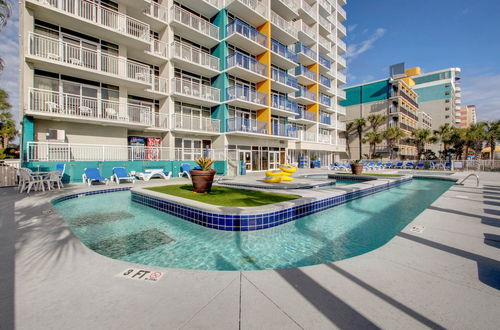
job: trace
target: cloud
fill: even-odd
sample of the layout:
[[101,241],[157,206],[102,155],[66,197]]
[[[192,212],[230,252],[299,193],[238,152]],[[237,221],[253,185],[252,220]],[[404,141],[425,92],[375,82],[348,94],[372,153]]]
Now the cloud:
[[500,95],[498,92],[500,89],[500,75],[481,75],[483,76],[468,77],[464,77],[460,80],[462,83],[462,105],[476,105],[477,111],[478,121],[493,120],[500,120]]
[[353,32],[358,26],[358,24],[354,24],[349,26],[348,25],[347,30],[349,32]]
[[12,16],[9,18],[7,26],[0,32],[0,56],[4,62],[4,70],[0,74],[0,87],[9,93],[9,102],[12,106],[11,110],[14,115],[14,118],[17,120],[19,116],[19,55],[18,28],[19,24],[18,9],[18,2],[11,2],[12,6]]
[[366,39],[358,43],[348,45],[347,50],[347,57],[352,59],[360,55],[373,48],[376,41],[382,38],[386,34],[387,30],[383,28],[379,28]]

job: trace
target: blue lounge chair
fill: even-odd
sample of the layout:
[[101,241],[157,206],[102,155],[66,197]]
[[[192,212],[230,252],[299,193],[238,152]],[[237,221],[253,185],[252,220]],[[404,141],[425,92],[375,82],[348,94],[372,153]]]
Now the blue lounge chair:
[[101,174],[98,168],[85,168],[83,173],[82,176],[82,181],[90,186],[93,182],[103,182],[108,185],[108,179],[105,179]]
[[425,167],[425,163],[418,163],[415,168],[418,169],[424,169]]
[[379,170],[380,168],[380,170],[384,168],[384,164],[382,162],[378,162],[376,165]]
[[451,170],[452,168],[452,163],[450,162],[445,162],[444,166],[443,166],[445,170]]
[[405,164],[405,168],[408,169],[412,169],[414,168],[414,164],[411,162],[409,162]]
[[396,168],[402,169],[403,167],[403,162],[399,162],[393,167]]
[[392,168],[393,164],[392,162],[389,162],[385,164],[384,167],[384,168],[388,169]]
[[115,181],[119,185],[121,180],[132,182],[134,185],[135,181],[135,177],[128,173],[124,167],[115,167],[111,170],[113,171],[112,181]]
[[65,172],[65,168],[66,164],[62,163],[63,164],[56,164],[56,166],[55,171],[61,172],[60,173],[60,177],[62,178]]
[[180,170],[179,177],[183,177],[185,175],[190,179],[191,179],[190,174],[190,165],[188,164],[182,164]]
[[437,162],[433,161],[430,163],[430,168],[433,169],[437,169],[438,167],[438,166]]

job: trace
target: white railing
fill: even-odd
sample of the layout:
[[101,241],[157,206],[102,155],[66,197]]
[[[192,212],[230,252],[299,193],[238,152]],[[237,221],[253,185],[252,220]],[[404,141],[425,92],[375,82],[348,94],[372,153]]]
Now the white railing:
[[92,119],[126,123],[135,123],[149,126],[153,124],[152,112],[150,107],[124,103],[70,94],[38,89],[30,89],[30,97],[29,110],[30,112],[50,114],[54,116],[66,116],[76,118]]
[[330,135],[323,134],[319,134],[318,137],[318,142],[320,143],[327,144],[331,144],[332,138]]
[[346,79],[346,75],[344,73],[338,72],[337,75],[337,79],[343,82],[344,82],[348,81]]
[[147,41],[149,41],[150,36],[149,35],[150,29],[149,25],[133,18],[113,10],[104,7],[94,2],[86,0],[33,0],[43,4],[41,5],[52,7],[69,14],[98,24],[129,36]]
[[301,7],[303,11],[307,13],[312,17],[315,19],[316,19],[316,12],[312,6],[313,5],[309,5],[305,0],[302,0],[301,3]]
[[337,129],[343,131],[347,130],[346,129],[346,123],[344,122],[337,121]]
[[[163,160],[161,161],[176,160],[193,160],[207,154],[207,150],[203,148],[178,148],[156,147],[140,146],[84,144],[49,142],[28,142],[26,151],[27,161],[123,161],[127,160],[134,161]],[[227,151],[220,149],[208,149],[208,156],[215,160],[223,160],[227,159]]]
[[219,60],[218,58],[207,53],[201,51],[200,49],[193,46],[181,43],[182,42],[174,41],[171,46],[173,50],[172,57],[173,57],[187,61],[191,63],[200,65],[209,68],[213,70],[219,70]]
[[226,6],[235,1],[239,2],[250,8],[252,10],[256,12],[262,16],[266,17],[266,6],[263,5],[260,1],[256,0],[226,0]]
[[302,131],[300,131],[299,138],[300,141],[309,142],[316,142],[317,140],[317,135],[314,133]]
[[317,37],[317,35],[314,29],[309,26],[303,21],[301,21],[301,28],[302,32],[303,32],[311,38],[315,40]]
[[151,90],[153,90],[153,91],[165,94],[167,93],[167,79],[160,77],[152,76],[151,83]]
[[346,67],[346,60],[345,58],[341,56],[337,56],[337,62],[344,67]]
[[65,42],[52,38],[32,33],[30,33],[30,42],[29,53],[31,55],[88,69],[98,71],[145,82],[150,82],[151,70],[149,66],[120,58],[116,56],[100,52],[100,51]]
[[321,15],[319,15],[319,20],[320,25],[322,25],[326,30],[331,31],[331,23],[328,21],[329,20]]
[[168,114],[154,112],[153,114],[153,118],[152,127],[156,128],[167,129],[169,128],[168,123]]
[[347,30],[346,28],[342,23],[338,22],[337,25],[338,30],[342,32],[344,34],[342,35],[347,35]]
[[337,6],[337,9],[340,15],[344,18],[346,18],[347,17],[345,9],[340,6]]
[[319,44],[325,48],[329,52],[331,52],[331,41],[320,35],[319,36]]
[[337,105],[336,109],[337,113],[344,115],[346,115],[346,108],[343,106]]
[[319,5],[326,9],[327,12],[330,13],[332,9],[332,5],[326,0],[319,0]]
[[153,54],[161,57],[166,58],[168,57],[168,48],[166,43],[155,39],[151,39],[151,40],[149,48],[149,52]]
[[215,25],[203,19],[176,5],[174,5],[171,10],[172,20],[188,26],[196,30],[205,35],[213,38],[219,40],[219,28]]
[[168,21],[168,7],[164,6],[161,5],[155,2],[151,1],[144,11],[145,14],[161,21],[167,23]]
[[338,88],[337,93],[338,96],[343,98],[344,100],[346,97],[346,91],[341,89],[339,89]]
[[300,0],[277,0],[279,1],[285,5],[287,7],[296,13],[300,6],[299,4]]
[[296,27],[294,26],[292,22],[286,20],[273,11],[271,11],[271,22],[283,30],[291,35],[295,38],[299,37],[298,36],[298,31]]
[[173,114],[172,117],[173,125],[172,129],[177,129],[193,131],[197,131],[219,133],[220,131],[220,120],[216,119],[209,118],[197,116],[193,116],[178,114]]
[[179,78],[174,78],[171,80],[172,84],[172,93],[180,94],[210,101],[216,102],[220,102],[220,89],[212,87],[188,80]]
[[339,38],[337,38],[337,43],[340,48],[344,50],[346,50],[346,43],[342,40]]

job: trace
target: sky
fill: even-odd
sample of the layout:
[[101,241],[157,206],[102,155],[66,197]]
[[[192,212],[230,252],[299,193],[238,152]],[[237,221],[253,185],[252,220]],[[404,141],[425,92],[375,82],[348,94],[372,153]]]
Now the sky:
[[[478,120],[489,120],[500,119],[500,0],[348,0],[346,8],[348,21],[344,22],[348,30],[347,45],[348,71],[347,69],[348,86],[374,80],[387,78],[390,64],[405,62],[407,67],[420,66],[424,72],[428,72],[453,67],[461,67],[462,105],[473,104],[478,107]],[[17,1],[11,1],[13,12],[8,24],[0,33],[0,57],[4,59],[6,66],[0,77],[0,87],[9,93],[13,111],[17,117],[19,100],[18,7]]]
[[479,120],[500,120],[500,0],[347,0],[347,19],[344,23],[349,31],[346,40],[348,65],[347,74],[348,86],[389,77],[389,65],[405,62],[407,68],[420,66],[424,73],[452,67],[461,67],[462,105],[473,104],[477,106]]

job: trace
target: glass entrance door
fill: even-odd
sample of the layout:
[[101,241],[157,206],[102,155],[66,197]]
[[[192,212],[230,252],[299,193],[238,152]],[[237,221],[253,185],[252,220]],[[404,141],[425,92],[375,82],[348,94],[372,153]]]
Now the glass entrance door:
[[278,169],[278,167],[280,163],[280,155],[278,151],[270,151],[269,154],[269,167],[271,170]]
[[240,163],[246,163],[246,170],[248,171],[252,171],[252,155],[251,151],[246,151],[240,150],[239,153],[239,159]]

